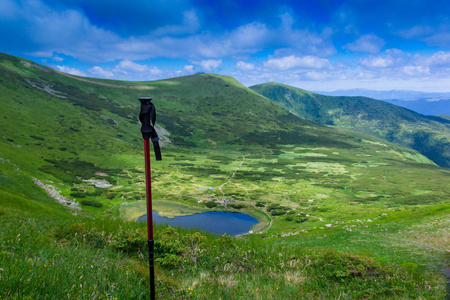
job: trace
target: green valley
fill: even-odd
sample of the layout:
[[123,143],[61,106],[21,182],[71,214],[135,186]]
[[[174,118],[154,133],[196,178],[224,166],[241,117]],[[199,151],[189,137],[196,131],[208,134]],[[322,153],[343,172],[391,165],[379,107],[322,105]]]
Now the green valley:
[[276,83],[268,83],[250,87],[254,90],[267,97],[299,117],[323,124],[336,126],[370,134],[400,145],[414,149],[430,159],[442,167],[450,167],[450,124],[447,119],[435,116],[425,116],[404,108],[381,101],[364,97],[339,97],[325,96],[309,92],[298,88]]
[[[152,96],[157,112],[157,130],[161,137],[163,161],[152,160],[152,184],[155,207],[161,214],[170,217],[211,210],[244,212],[256,217],[260,223],[249,234],[237,237],[221,236],[185,229],[155,225],[157,294],[159,299],[395,299],[442,299],[446,293],[445,278],[441,270],[448,267],[450,194],[450,171],[448,163],[448,122],[419,115],[391,105],[360,98],[354,105],[345,99],[321,96],[278,85],[263,85],[264,89],[249,89],[230,77],[211,74],[201,74],[156,81],[134,82],[86,78],[65,74],[17,57],[0,54],[0,299],[145,299],[149,296],[145,225],[134,221],[145,213],[145,186],[142,137],[138,117],[140,96]],[[219,200],[225,197],[235,199],[235,206],[223,206]],[[361,106],[379,115],[369,119]],[[389,125],[379,116],[389,114]]]

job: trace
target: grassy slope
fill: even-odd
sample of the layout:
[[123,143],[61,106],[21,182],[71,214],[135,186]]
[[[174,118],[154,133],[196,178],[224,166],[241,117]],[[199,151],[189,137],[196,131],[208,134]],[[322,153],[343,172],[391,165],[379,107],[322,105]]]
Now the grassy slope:
[[[0,266],[0,295],[5,298],[77,298],[146,297],[146,259],[139,255],[139,243],[128,245],[132,237],[140,239],[142,226],[111,218],[143,199],[144,187],[139,127],[136,119],[138,96],[150,94],[157,105],[159,122],[169,132],[173,147],[163,147],[164,161],[153,163],[154,199],[179,203],[198,209],[205,209],[202,200],[232,197],[257,214],[270,216],[271,225],[259,234],[230,240],[207,235],[206,241],[178,251],[175,257],[164,256],[166,244],[158,248],[158,293],[164,298],[275,298],[292,296],[321,298],[390,297],[439,297],[443,294],[444,282],[438,271],[448,240],[445,233],[448,226],[449,171],[434,165],[418,153],[366,135],[341,129],[323,127],[294,117],[230,78],[207,74],[160,81],[139,83],[98,80],[101,84],[75,79],[22,60],[2,57],[0,94],[2,138],[0,142],[0,227],[9,229],[1,231]],[[99,202],[103,207],[82,206],[83,211],[74,216],[57,204],[33,183],[32,177],[55,186],[67,197]],[[79,179],[105,179],[114,184],[111,188],[97,188]],[[60,98],[32,86],[26,79],[41,87],[48,86],[68,98]],[[270,204],[278,204],[286,214],[275,216],[270,213]],[[166,236],[158,226],[156,236],[169,241],[178,234]],[[180,231],[176,240],[189,239],[189,231]],[[265,202],[265,208],[251,209],[257,202]]]
[[274,101],[298,116],[323,124],[333,125],[366,133],[383,138],[394,143],[415,149],[439,165],[445,167],[450,167],[450,124],[446,119],[430,116],[425,116],[403,108],[381,101],[363,97],[337,97],[325,96],[313,93],[297,88],[276,83],[267,83],[250,87],[254,90]]

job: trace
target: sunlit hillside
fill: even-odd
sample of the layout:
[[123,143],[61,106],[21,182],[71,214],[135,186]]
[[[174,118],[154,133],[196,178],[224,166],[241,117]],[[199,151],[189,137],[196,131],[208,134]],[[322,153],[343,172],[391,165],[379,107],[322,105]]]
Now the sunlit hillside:
[[[237,237],[221,236],[194,230],[155,226],[157,296],[161,299],[421,299],[439,299],[445,296],[445,278],[441,271],[446,265],[445,251],[449,248],[450,170],[439,166],[415,150],[397,145],[366,133],[320,124],[294,113],[227,76],[200,74],[157,81],[133,82],[94,79],[64,74],[20,58],[0,55],[0,299],[148,299],[147,239],[145,225],[135,221],[145,213],[145,189],[142,140],[138,118],[140,96],[152,96],[157,112],[157,129],[161,137],[163,161],[152,160],[152,190],[155,209],[161,214],[172,217],[208,211],[242,212],[254,216],[259,221],[250,234]],[[224,206],[221,198],[235,199],[233,205]]]

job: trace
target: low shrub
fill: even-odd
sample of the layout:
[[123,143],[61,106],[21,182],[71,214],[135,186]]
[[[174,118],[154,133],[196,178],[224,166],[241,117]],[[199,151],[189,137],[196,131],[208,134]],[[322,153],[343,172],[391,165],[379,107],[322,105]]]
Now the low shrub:
[[99,202],[94,200],[85,200],[81,201],[81,204],[86,206],[90,206],[99,208],[103,206],[102,203]]
[[274,216],[278,216],[286,214],[286,211],[282,209],[275,209],[271,211],[271,214]]
[[285,212],[290,209],[287,207],[282,206],[279,204],[272,204],[267,207],[267,211],[278,210],[284,210]]
[[217,203],[216,203],[213,201],[208,201],[210,202],[206,202],[205,205],[206,207],[211,208],[217,207]]
[[354,297],[369,299],[375,298],[380,299],[397,294],[398,295],[413,291],[417,288],[415,284],[403,270],[396,270],[389,266],[385,266],[380,263],[368,258],[349,253],[344,253],[332,250],[317,253],[319,254],[311,260],[311,267],[309,270],[312,276],[317,276],[324,287],[330,284],[330,280],[336,282],[344,292],[348,293]]
[[303,217],[299,219],[295,219],[295,222],[298,223],[302,223],[307,221],[309,219],[305,217]]
[[70,196],[78,198],[84,198],[88,195],[86,193],[82,192],[81,192],[75,191],[77,192],[72,192],[71,191]]
[[235,209],[241,209],[245,207],[245,205],[241,204],[229,204],[228,206]]

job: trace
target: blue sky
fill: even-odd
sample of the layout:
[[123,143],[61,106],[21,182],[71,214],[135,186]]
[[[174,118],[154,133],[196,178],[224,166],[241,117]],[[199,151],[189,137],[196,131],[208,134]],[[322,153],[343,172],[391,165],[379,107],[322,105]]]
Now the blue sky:
[[380,90],[401,89],[441,92],[450,92],[450,6],[448,1],[416,0],[401,1],[393,0],[364,1],[324,0],[271,1],[261,0],[173,0],[0,0],[0,52],[26,58],[64,72],[90,77],[129,80],[157,80],[203,72],[231,75],[246,86],[272,81],[291,85],[310,90],[330,91],[340,89],[363,88]]

